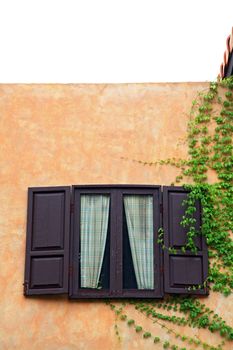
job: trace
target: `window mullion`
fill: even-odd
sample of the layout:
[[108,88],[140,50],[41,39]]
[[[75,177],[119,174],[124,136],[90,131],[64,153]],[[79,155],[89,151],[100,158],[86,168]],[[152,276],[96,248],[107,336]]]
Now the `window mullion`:
[[118,278],[119,274],[119,264],[118,249],[119,245],[118,240],[118,214],[117,216],[118,208],[118,190],[116,189],[112,189],[111,192],[111,199],[110,216],[111,220],[110,229],[110,295],[112,296],[116,296],[118,292],[117,292],[119,288],[119,282]]
[[116,284],[117,288],[116,293],[118,296],[122,295],[123,283],[123,194],[122,190],[117,189],[119,190],[116,190],[116,199],[117,203],[116,212],[116,252],[117,259],[116,272]]

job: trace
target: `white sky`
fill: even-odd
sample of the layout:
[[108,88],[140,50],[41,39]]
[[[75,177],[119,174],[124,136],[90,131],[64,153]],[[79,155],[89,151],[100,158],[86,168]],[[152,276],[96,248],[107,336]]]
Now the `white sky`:
[[99,0],[0,0],[0,83],[80,83],[153,82],[203,81],[215,79],[219,72],[219,67],[223,59],[223,54],[226,47],[226,38],[230,34],[233,23],[233,0]]

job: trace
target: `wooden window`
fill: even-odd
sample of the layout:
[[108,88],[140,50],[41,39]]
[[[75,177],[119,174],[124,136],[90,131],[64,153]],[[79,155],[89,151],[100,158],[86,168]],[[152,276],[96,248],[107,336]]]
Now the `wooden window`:
[[[72,220],[73,224],[72,245],[72,262],[73,276],[70,287],[70,297],[75,298],[89,298],[94,297],[98,298],[115,297],[140,297],[149,298],[162,297],[162,276],[161,272],[162,260],[162,253],[157,241],[158,230],[161,225],[160,208],[161,193],[160,186],[73,186],[74,211]],[[80,238],[80,216],[81,210],[80,205],[82,195],[89,195],[105,195],[110,197],[110,208],[107,238],[102,268],[100,276],[100,287],[96,288],[81,288],[80,263],[82,256]],[[139,288],[136,281],[134,265],[132,259],[132,251],[130,246],[125,215],[124,202],[124,196],[134,196],[150,196],[153,204],[152,214],[153,236],[153,270],[153,289]]]
[[[186,243],[186,230],[180,224],[186,208],[182,204],[187,197],[188,191],[181,187],[163,187],[163,192],[161,186],[137,185],[91,185],[81,186],[64,187],[30,188],[28,193],[28,217],[24,293],[29,295],[69,293],[69,298],[162,298],[165,293],[196,294],[207,294],[207,288],[202,286],[207,277],[208,264],[207,251],[204,238],[200,236],[195,240],[199,251],[195,254],[186,250],[184,254],[180,248]],[[166,248],[162,250],[161,246],[157,243],[159,227],[164,228],[164,243]],[[195,215],[197,230],[201,225],[201,210],[200,203],[196,203],[197,209]],[[88,241],[91,232],[95,236],[95,240],[90,240],[90,248]],[[170,248],[176,248],[177,254],[171,253]]]

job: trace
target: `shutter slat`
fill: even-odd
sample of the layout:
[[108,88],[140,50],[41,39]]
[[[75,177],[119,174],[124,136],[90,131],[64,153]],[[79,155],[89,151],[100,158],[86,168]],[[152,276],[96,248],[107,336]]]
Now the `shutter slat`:
[[[164,186],[163,191],[163,213],[164,235],[164,242],[165,246],[164,255],[164,287],[166,293],[195,294],[207,294],[207,288],[203,286],[208,274],[208,260],[207,247],[203,236],[196,237],[195,241],[198,251],[194,253],[190,251],[182,252],[181,247],[186,244],[187,234],[187,228],[184,228],[180,223],[185,212],[186,208],[182,203],[187,197],[189,192],[182,187],[169,186]],[[199,232],[201,224],[201,206],[199,202],[196,203],[196,211],[193,216],[196,220],[196,228]],[[176,248],[176,254],[169,252],[168,248]],[[193,287],[197,287],[201,284],[201,289],[194,290]]]
[[39,187],[35,188],[29,188],[28,193],[28,213],[27,230],[26,253],[24,292],[25,295],[61,294],[68,292],[68,276],[69,254],[70,218],[70,187]]

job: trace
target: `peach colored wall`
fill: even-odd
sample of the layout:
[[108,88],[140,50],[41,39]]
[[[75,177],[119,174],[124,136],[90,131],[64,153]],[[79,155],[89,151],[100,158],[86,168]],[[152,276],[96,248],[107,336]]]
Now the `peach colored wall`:
[[[197,92],[207,88],[207,83],[175,83],[171,84],[128,84],[106,85],[0,85],[0,136],[1,140],[0,165],[0,206],[0,244],[1,248],[0,261],[0,286],[1,290],[0,307],[0,349],[34,350],[115,349],[156,349],[151,339],[145,340],[126,326],[124,322],[119,323],[122,340],[118,340],[114,333],[114,315],[107,305],[100,302],[72,302],[63,297],[31,298],[23,298],[23,286],[27,190],[28,186],[39,186],[101,183],[112,184],[170,184],[175,178],[177,170],[171,167],[153,166],[144,166],[137,161],[151,161],[172,157],[186,157],[187,149],[184,143],[191,102]],[[204,301],[224,317],[228,323],[232,323],[232,297],[225,298],[217,294],[213,294]],[[198,334],[202,339],[214,344],[220,343],[221,339],[216,335],[209,336],[209,332],[202,330],[188,329],[189,334]],[[128,307],[128,312],[148,330],[152,329],[151,323]],[[169,337],[165,332],[153,324],[155,333]],[[225,349],[231,349],[228,344]]]

